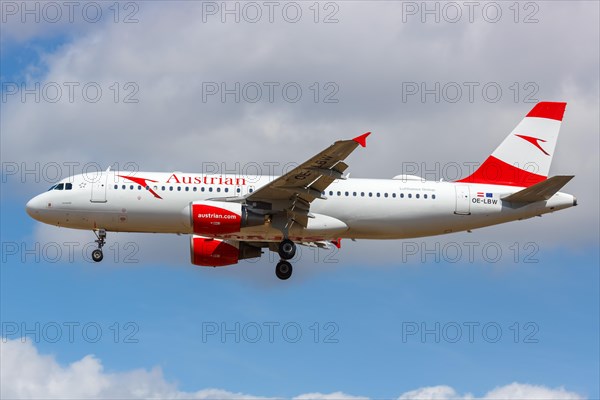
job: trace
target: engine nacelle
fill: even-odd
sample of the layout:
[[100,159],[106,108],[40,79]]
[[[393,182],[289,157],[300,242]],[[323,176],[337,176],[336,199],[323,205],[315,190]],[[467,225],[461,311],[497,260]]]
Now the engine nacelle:
[[238,232],[244,227],[264,225],[266,216],[254,213],[248,210],[247,206],[239,203],[234,203],[215,201],[199,201],[191,203],[190,210],[191,222],[194,233],[200,235],[216,235],[233,233]]
[[242,259],[260,257],[262,253],[261,249],[243,242],[229,241],[224,240],[200,237],[192,235],[190,243],[191,264],[202,266],[211,266],[215,267],[235,264]]

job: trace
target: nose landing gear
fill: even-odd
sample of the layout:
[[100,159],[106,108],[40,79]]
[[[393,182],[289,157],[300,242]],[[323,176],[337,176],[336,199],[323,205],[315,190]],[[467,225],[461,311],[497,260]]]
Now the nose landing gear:
[[102,261],[103,257],[102,247],[105,245],[106,238],[107,234],[105,229],[99,229],[93,233],[97,236],[97,239],[94,241],[98,244],[98,248],[92,251],[91,255],[92,259],[94,262],[98,262]]

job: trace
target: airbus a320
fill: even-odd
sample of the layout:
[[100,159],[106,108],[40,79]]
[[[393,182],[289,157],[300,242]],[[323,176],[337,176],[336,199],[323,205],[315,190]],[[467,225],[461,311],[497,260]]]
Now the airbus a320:
[[569,175],[548,176],[566,104],[562,102],[539,102],[485,161],[472,174],[454,182],[428,181],[416,176],[399,175],[391,179],[349,179],[345,173],[348,167],[344,160],[359,146],[365,147],[369,132],[349,140],[338,141],[282,176],[263,176],[215,175],[175,172],[149,172],[123,173],[107,170],[91,180],[82,174],[65,178],[25,204],[27,213],[36,220],[60,227],[91,230],[96,234],[97,248],[90,254],[94,261],[101,262],[108,232],[136,232],[189,234],[191,261],[194,265],[218,267],[236,264],[239,260],[260,257],[264,248],[279,254],[280,259],[275,268],[276,276],[284,281],[292,275],[291,259],[295,256],[297,245],[323,247],[340,246],[342,239],[402,239],[445,234],[469,230],[542,215],[577,205],[576,197],[558,191],[574,177]]

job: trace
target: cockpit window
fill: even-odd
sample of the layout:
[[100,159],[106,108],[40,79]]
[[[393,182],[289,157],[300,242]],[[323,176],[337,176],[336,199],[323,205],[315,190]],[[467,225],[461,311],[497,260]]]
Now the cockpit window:
[[72,190],[73,188],[73,184],[71,183],[61,183],[51,186],[48,190],[48,191],[55,190]]

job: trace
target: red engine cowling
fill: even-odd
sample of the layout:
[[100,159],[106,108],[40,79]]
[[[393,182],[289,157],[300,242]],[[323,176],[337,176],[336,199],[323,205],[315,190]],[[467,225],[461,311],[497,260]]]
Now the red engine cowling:
[[227,234],[237,232],[244,227],[262,225],[265,221],[265,216],[249,212],[246,206],[238,203],[231,203],[215,201],[202,201],[192,203],[190,208],[191,214],[191,221],[194,233],[201,235],[212,235]]
[[247,244],[247,243],[200,237],[192,235],[190,244],[191,256],[191,260],[192,264],[202,266],[212,266],[214,267],[235,264],[241,259],[260,257],[262,253],[261,249]]

